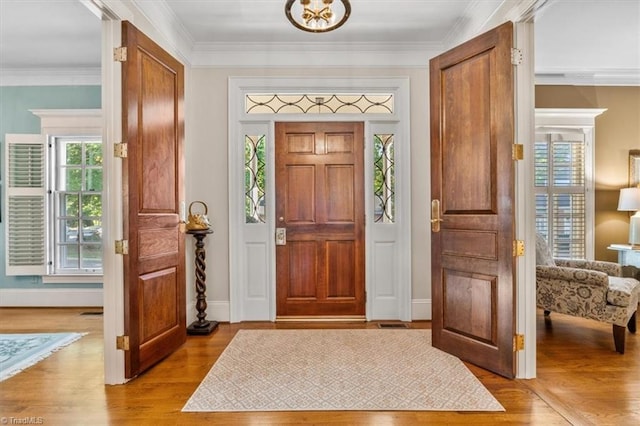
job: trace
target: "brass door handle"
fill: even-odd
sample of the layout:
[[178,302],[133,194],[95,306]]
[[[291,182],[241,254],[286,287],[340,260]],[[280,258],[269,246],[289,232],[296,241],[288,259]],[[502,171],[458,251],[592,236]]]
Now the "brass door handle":
[[440,201],[437,199],[433,199],[431,205],[431,226],[432,232],[440,232],[440,223],[444,221],[440,216]]

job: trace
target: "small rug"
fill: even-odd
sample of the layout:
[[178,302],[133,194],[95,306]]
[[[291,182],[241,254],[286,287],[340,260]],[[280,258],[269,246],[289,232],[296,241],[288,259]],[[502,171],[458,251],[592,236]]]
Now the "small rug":
[[0,381],[5,380],[44,359],[59,349],[68,345],[81,338],[85,333],[39,333],[37,334],[0,334]]
[[466,411],[505,411],[501,405],[459,359],[432,347],[430,330],[373,329],[359,330],[343,330],[240,330],[224,351],[182,410],[186,412],[357,410]]

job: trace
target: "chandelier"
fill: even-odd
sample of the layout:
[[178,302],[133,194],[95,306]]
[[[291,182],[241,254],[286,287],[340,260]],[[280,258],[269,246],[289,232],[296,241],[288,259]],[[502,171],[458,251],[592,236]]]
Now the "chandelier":
[[287,0],[285,7],[285,13],[289,21],[296,27],[304,31],[317,33],[331,31],[340,27],[347,21],[351,11],[351,6],[348,0],[342,0],[336,1],[337,5],[334,5],[334,0],[297,0],[299,4],[296,4],[296,0]]

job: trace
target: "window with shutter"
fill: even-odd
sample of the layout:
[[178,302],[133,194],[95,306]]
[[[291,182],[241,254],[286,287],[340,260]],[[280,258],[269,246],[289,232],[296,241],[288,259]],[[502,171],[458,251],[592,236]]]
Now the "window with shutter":
[[42,275],[46,273],[46,264],[45,191],[45,135],[7,134],[5,138],[5,202],[7,215],[6,220],[6,275]]
[[536,134],[535,155],[536,217],[537,232],[544,236],[552,249],[554,257],[580,259],[587,258],[586,224],[587,218],[586,198],[587,190],[585,175],[586,159],[586,146],[584,133],[578,132],[562,132],[556,132]]

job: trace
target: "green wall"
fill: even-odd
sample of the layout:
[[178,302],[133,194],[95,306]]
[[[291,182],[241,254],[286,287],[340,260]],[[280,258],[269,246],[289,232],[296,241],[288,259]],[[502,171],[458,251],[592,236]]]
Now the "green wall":
[[[6,133],[40,133],[40,119],[28,110],[33,109],[101,109],[101,86],[1,86],[0,93],[0,170],[4,170],[4,142]],[[2,253],[0,264],[0,288],[36,288],[44,286],[40,276],[5,276],[5,224],[4,220],[0,227],[0,253]],[[90,288],[101,287],[101,284],[55,284],[56,288],[73,287]],[[2,218],[6,217],[3,204],[2,209]]]

